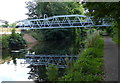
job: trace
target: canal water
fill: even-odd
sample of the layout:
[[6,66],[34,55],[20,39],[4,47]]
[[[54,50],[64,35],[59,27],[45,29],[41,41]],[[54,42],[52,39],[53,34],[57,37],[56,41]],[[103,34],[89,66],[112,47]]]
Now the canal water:
[[[81,51],[78,49],[82,47],[80,43],[80,45],[74,41],[72,40],[65,40],[63,41],[53,41],[45,42],[41,42],[31,48],[32,49],[27,50],[23,50],[19,52],[17,51],[11,52],[11,50],[2,50],[2,59],[0,61],[0,82],[5,81],[32,81],[33,79],[46,80],[47,80],[47,78],[46,71],[47,71],[45,66],[44,65],[42,66],[36,66],[34,67],[29,64],[23,64],[23,63],[25,60],[25,55],[28,53],[32,53],[40,55],[67,55],[65,54],[70,55],[76,55]],[[60,73],[59,75],[61,76],[65,73],[63,73],[65,69],[58,69],[60,70],[59,73]]]

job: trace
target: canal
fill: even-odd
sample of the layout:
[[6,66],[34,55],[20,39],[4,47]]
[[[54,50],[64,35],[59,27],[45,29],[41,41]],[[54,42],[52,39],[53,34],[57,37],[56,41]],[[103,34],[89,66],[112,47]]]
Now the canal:
[[[7,49],[2,50],[2,59],[0,61],[0,82],[3,81],[31,81],[36,79],[43,80],[48,80],[47,77],[46,73],[47,71],[45,66],[44,65],[40,66],[32,66],[29,64],[23,64],[23,63],[25,60],[25,55],[29,53],[35,54],[38,55],[60,55],[58,56],[65,55],[78,55],[78,53],[82,50],[82,45],[78,43],[77,43],[71,39],[66,39],[68,40],[60,41],[54,41],[44,42],[40,42],[34,46],[30,49],[29,50],[26,48],[27,50],[22,49],[15,51]],[[58,74],[59,72],[59,77],[63,75],[64,75],[64,73],[65,69],[61,68],[60,67]],[[80,49],[81,47],[81,50]]]

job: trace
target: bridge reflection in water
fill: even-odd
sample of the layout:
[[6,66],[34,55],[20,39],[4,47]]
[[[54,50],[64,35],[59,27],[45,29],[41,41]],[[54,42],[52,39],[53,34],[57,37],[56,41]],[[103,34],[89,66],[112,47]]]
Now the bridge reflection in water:
[[76,60],[78,58],[76,57],[80,57],[76,55],[36,55],[30,54],[25,56],[26,58],[26,62],[24,62],[34,66],[44,65],[47,66],[50,64],[52,64],[56,65],[57,68],[66,68],[68,64]]
[[59,70],[62,70],[58,72],[61,74],[60,72],[61,72],[66,68],[80,56],[76,55],[39,55],[31,54],[27,54],[26,56],[25,54],[25,59],[24,64],[31,64],[27,67],[31,69],[28,74],[30,74],[30,77],[29,75],[28,79],[32,79],[32,80],[41,82],[46,80],[46,76],[47,77],[45,73],[46,73],[47,69],[46,71],[46,66],[47,68],[50,64],[54,64]]

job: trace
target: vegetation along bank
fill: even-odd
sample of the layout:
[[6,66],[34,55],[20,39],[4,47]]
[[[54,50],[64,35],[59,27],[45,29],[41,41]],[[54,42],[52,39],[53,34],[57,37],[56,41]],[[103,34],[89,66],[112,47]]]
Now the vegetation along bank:
[[15,33],[15,28],[14,30],[13,28],[12,33],[11,35],[4,35],[0,36],[1,38],[0,37],[0,41],[2,44],[2,48],[5,49],[9,48],[10,49],[16,49],[17,48],[18,49],[26,46],[26,42],[23,38],[23,35],[21,34]]
[[61,76],[63,77],[58,77],[58,70],[54,65],[50,65],[47,69],[47,71],[48,79],[53,82],[58,81],[69,81],[73,82],[78,81],[82,83],[84,81],[94,81],[92,82],[101,81],[103,80],[103,74],[104,76],[103,69],[103,52],[104,42],[103,38],[99,35],[99,32],[95,31],[97,32],[95,32],[92,34],[88,36],[87,37],[85,45],[85,49],[82,51],[83,52],[79,54],[79,57],[75,62],[68,64],[68,68],[66,70],[65,75]]

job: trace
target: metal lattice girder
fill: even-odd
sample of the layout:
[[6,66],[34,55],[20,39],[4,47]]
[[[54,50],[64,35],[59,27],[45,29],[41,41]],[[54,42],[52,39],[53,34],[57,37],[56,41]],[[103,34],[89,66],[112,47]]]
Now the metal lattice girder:
[[106,19],[102,19],[98,20],[98,23],[102,23],[97,25],[95,24],[94,24],[93,20],[89,17],[82,15],[61,15],[59,16],[47,17],[46,19],[44,16],[44,19],[36,19],[26,20],[18,21],[17,26],[16,24],[16,28],[27,29],[43,29],[58,28],[68,28],[83,27],[90,27],[94,26],[99,27],[106,26],[110,26],[112,25],[104,20]]
[[59,68],[63,68],[67,67],[67,63],[69,63],[76,60],[78,58],[76,57],[80,57],[78,56],[64,55],[28,55],[24,56],[26,57],[26,63],[28,63],[35,66],[38,65],[43,65],[48,66],[49,64],[53,64],[57,66]]
[[28,29],[39,29],[54,28],[64,28],[79,27],[83,27],[87,26],[85,27],[89,26],[94,25],[94,24],[90,18],[86,16],[82,15],[62,15],[58,16],[55,16],[42,19],[38,19],[24,20],[18,22],[16,28],[20,28],[25,29],[23,28]]

